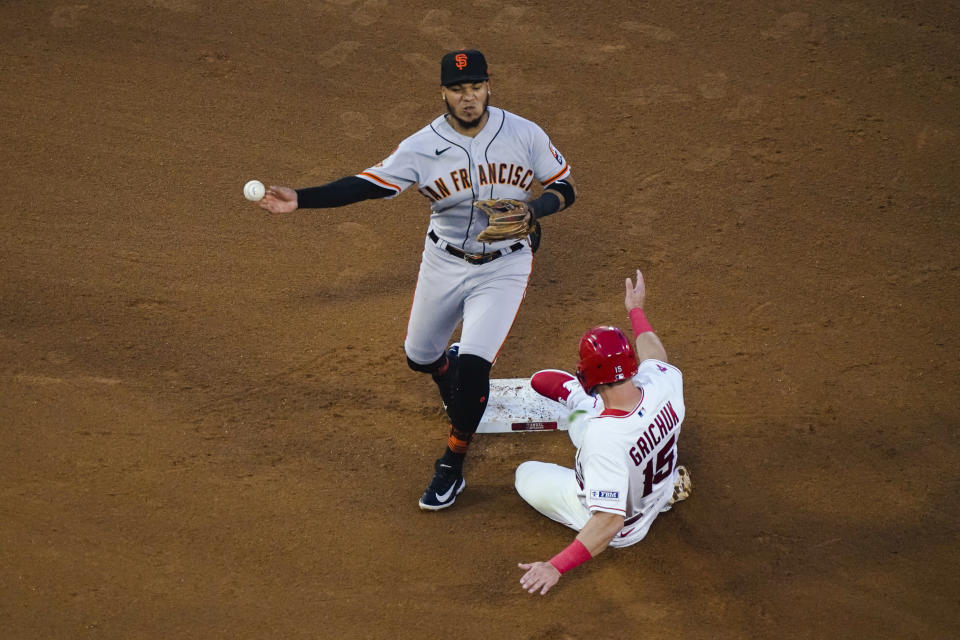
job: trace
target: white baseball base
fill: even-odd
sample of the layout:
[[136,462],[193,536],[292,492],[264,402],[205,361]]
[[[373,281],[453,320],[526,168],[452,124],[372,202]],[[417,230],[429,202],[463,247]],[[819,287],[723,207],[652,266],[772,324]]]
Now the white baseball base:
[[530,387],[529,378],[490,379],[490,394],[487,406],[476,433],[505,433],[567,430],[569,426],[567,418],[569,412],[564,405],[541,396]]

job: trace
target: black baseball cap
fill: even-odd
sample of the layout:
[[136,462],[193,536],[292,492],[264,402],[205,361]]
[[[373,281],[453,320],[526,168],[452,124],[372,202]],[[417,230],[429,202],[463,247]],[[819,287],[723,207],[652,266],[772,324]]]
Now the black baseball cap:
[[485,81],[489,79],[486,60],[483,54],[476,50],[461,50],[448,53],[441,60],[441,85],[448,86],[465,82],[472,82]]

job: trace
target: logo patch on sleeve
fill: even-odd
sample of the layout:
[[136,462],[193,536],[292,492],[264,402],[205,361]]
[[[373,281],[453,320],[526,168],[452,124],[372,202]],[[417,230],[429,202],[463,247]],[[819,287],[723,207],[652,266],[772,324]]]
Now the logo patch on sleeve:
[[552,154],[555,158],[559,165],[563,166],[564,162],[564,158],[559,152],[552,144],[553,143],[549,143],[549,148]]
[[619,497],[619,491],[601,490],[592,490],[591,493],[591,498],[595,499],[608,500],[617,500]]

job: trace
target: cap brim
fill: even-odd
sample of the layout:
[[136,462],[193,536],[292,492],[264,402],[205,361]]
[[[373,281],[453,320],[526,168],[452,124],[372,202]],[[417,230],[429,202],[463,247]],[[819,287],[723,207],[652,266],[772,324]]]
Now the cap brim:
[[456,84],[460,84],[466,82],[474,82],[485,81],[489,80],[489,75],[484,75],[482,76],[466,76],[458,78],[454,80],[447,81],[442,83],[443,86],[450,86]]

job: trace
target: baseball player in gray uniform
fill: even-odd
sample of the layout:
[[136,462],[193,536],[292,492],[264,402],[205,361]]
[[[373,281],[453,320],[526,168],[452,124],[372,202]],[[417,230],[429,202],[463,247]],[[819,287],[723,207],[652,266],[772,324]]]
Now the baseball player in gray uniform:
[[[433,376],[451,424],[444,454],[435,462],[433,477],[418,503],[423,510],[440,510],[452,505],[465,486],[463,467],[468,447],[486,407],[491,367],[512,325],[524,296],[540,234],[539,219],[571,206],[576,196],[568,163],[539,125],[505,110],[489,106],[490,82],[485,56],[475,49],[450,52],[441,59],[441,95],[447,112],[401,142],[389,157],[357,174],[321,186],[302,189],[270,186],[258,206],[272,213],[289,213],[299,208],[337,207],[372,198],[393,198],[412,185],[428,200],[431,212],[404,345],[409,368]],[[458,324],[462,324],[459,343],[448,345]],[[538,182],[544,190],[533,200],[531,191]]]
[[573,542],[547,562],[520,563],[519,567],[526,571],[520,581],[524,590],[545,594],[565,572],[594,557],[608,547],[626,547],[643,540],[656,517],[690,495],[691,479],[686,468],[678,464],[677,447],[685,411],[681,371],[667,363],[666,351],[644,315],[645,283],[638,269],[635,284],[627,278],[625,302],[636,338],[634,346],[619,328],[607,326],[593,327],[581,338],[576,376],[557,370],[542,370],[531,376],[531,386],[540,394],[565,404],[571,410],[569,435],[577,449],[574,469],[534,460],[522,463],[515,472],[515,487],[523,499],[544,515],[579,532]]

